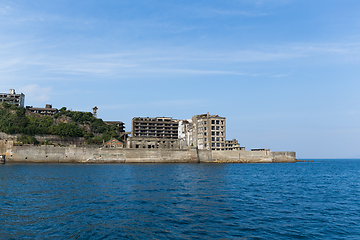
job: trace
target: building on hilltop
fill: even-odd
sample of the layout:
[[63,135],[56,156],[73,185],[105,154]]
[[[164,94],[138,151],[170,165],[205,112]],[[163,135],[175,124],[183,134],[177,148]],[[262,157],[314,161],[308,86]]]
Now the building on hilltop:
[[9,93],[0,93],[0,103],[4,103],[4,102],[15,105],[15,106],[20,107],[24,107],[25,101],[25,96],[23,93],[19,94],[17,94],[15,93],[15,89],[11,89],[10,88]]
[[217,151],[225,151],[226,127],[225,117],[221,117],[217,115],[211,115],[207,114],[196,115],[192,117],[193,127],[193,145],[200,149],[209,149]]
[[60,111],[56,108],[53,108],[51,104],[46,104],[45,108],[35,108],[32,106],[26,106],[26,111],[32,113],[40,114],[46,116],[52,116]]
[[128,148],[165,148],[180,149],[180,142],[178,138],[178,134],[179,120],[173,119],[170,117],[159,117],[153,118],[145,117],[137,117],[132,119],[131,136],[128,140],[127,145]]

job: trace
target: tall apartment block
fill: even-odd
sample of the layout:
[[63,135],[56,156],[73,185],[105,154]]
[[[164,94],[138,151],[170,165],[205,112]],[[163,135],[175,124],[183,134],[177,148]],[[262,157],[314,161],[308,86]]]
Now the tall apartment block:
[[198,149],[209,149],[219,151],[225,151],[226,131],[226,126],[225,117],[221,117],[217,115],[211,115],[207,114],[197,115],[193,116],[192,120],[194,129],[193,135],[193,139],[194,145],[198,147]]
[[178,139],[178,124],[179,120],[176,120],[169,117],[161,117],[151,118],[147,117],[147,118],[138,117],[132,119],[132,123],[131,136],[134,137],[144,137],[161,138],[174,139]]
[[18,94],[15,93],[15,89],[10,89],[8,94],[6,93],[0,93],[0,104],[5,102],[11,104],[12,104],[19,107],[24,107],[25,97],[24,93]]
[[178,129],[179,121],[168,117],[162,117],[150,118],[148,117],[144,118],[142,117],[132,118],[131,138],[128,138],[127,145],[128,148],[164,148],[179,149]]

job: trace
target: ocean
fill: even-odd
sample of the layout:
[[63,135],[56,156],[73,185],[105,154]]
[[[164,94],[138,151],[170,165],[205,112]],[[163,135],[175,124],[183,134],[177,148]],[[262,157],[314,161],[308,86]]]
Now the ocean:
[[322,159],[312,162],[265,164],[102,164],[10,164],[0,165],[0,239],[360,239],[360,160],[351,159],[331,160]]

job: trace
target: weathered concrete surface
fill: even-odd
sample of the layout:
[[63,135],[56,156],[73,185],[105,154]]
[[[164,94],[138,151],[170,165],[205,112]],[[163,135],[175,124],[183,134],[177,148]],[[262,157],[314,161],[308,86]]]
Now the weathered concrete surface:
[[[40,142],[46,140],[47,140],[54,144],[55,145],[66,145],[64,146],[71,145],[75,145],[80,146],[85,145],[85,143],[86,139],[82,137],[62,137],[54,135],[35,135],[34,137]],[[0,133],[0,140],[5,140],[16,141],[17,137],[18,137],[22,134],[8,134],[1,132]]]
[[40,163],[169,163],[173,162],[192,163],[222,163],[226,162],[241,163],[260,163],[283,162],[295,162],[295,152],[247,151],[215,151],[191,149],[187,150],[183,149],[122,149],[78,147],[73,146],[67,147],[51,146],[13,146],[13,141],[5,140],[0,140],[0,154],[6,155],[6,163],[13,163],[27,162]]

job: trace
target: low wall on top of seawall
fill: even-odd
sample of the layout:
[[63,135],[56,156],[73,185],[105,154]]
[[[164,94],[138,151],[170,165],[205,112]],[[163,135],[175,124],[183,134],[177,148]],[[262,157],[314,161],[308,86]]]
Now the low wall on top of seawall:
[[6,155],[6,161],[10,163],[13,162],[40,162],[59,163],[63,162],[90,163],[145,163],[185,162],[221,163],[227,162],[242,163],[259,163],[282,162],[295,162],[295,152],[282,152],[260,151],[216,151],[189,149],[186,150],[182,149],[122,149],[78,147],[73,146],[67,147],[62,147],[50,145],[48,146],[13,146],[11,141],[4,143],[0,143],[1,153]]

